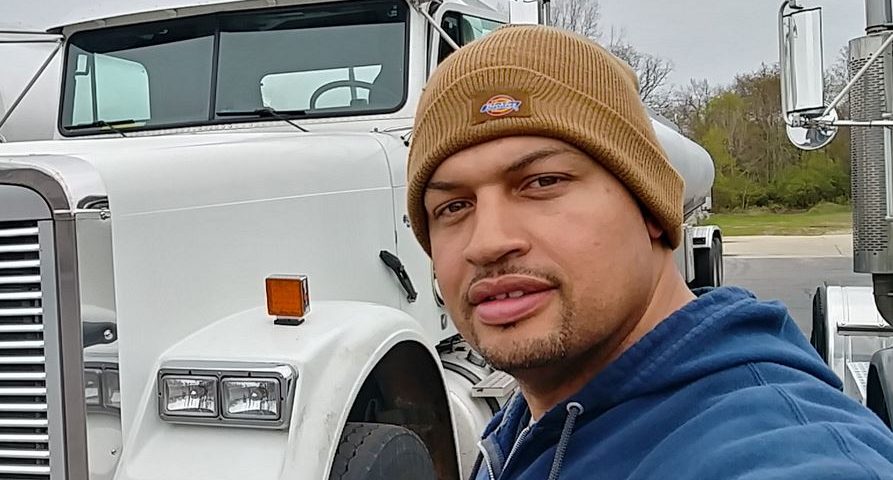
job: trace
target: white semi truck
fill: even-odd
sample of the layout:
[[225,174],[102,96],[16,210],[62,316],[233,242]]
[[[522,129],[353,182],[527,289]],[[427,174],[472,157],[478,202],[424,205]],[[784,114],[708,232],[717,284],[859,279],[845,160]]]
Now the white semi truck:
[[[819,353],[844,382],[845,392],[866,405],[893,429],[893,274],[893,129],[893,31],[893,0],[865,0],[866,34],[850,41],[848,58],[849,82],[832,101],[826,102],[824,81],[821,9],[800,0],[783,1],[779,13],[779,37],[782,79],[782,110],[790,139],[797,147],[807,150],[822,148],[834,139],[840,127],[850,127],[852,178],[854,271],[872,275],[873,287],[821,285],[813,298],[812,342]],[[841,119],[837,109],[848,94],[849,118]]]
[[[62,43],[60,68],[44,71],[58,80],[53,139],[0,143],[0,478],[21,480],[278,479],[456,479],[466,477],[477,454],[476,441],[486,422],[514,390],[514,379],[494,370],[459,337],[442,305],[430,261],[412,236],[405,210],[406,159],[416,101],[432,68],[454,49],[509,21],[508,8],[472,0],[408,3],[404,0],[329,2],[290,0],[245,0],[131,12],[53,29]],[[657,136],[686,181],[686,236],[677,256],[682,270],[692,285],[715,285],[721,281],[721,235],[715,227],[695,227],[714,180],[711,157],[663,120],[654,120]]]

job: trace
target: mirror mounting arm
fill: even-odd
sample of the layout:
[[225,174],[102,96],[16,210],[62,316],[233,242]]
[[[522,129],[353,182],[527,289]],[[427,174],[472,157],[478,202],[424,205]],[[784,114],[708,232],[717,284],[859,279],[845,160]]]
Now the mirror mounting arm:
[[416,12],[423,16],[426,21],[439,35],[447,44],[455,50],[461,48],[437,22],[420,4],[419,0],[410,0],[408,3]]
[[852,88],[865,74],[874,63],[893,42],[893,34],[890,34],[878,49],[869,59],[865,64],[853,77],[823,112],[822,117],[829,115],[831,111],[835,109]]

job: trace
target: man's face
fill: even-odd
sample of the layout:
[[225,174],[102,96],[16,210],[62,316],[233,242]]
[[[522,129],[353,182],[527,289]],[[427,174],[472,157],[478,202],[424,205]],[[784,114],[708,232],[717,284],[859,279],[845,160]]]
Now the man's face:
[[511,372],[550,366],[578,357],[615,337],[642,314],[652,292],[655,268],[652,252],[652,239],[661,233],[647,223],[635,199],[612,174],[584,153],[561,141],[539,137],[508,137],[470,148],[448,158],[433,174],[424,198],[435,270],[448,310],[461,334],[497,368]]

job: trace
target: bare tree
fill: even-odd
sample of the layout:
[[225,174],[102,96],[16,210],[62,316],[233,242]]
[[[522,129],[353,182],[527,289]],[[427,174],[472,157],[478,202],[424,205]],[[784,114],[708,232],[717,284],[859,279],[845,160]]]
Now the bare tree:
[[600,27],[601,14],[598,0],[551,0],[551,19],[553,25],[573,31],[603,44],[607,49],[630,65],[638,76],[641,97],[644,102],[659,112],[666,113],[672,104],[672,92],[666,87],[669,77],[673,70],[673,64],[669,60],[638,50],[627,41],[623,31],[612,29],[607,43]]
[[[826,86],[825,93],[825,102],[827,106],[843,89],[848,82],[849,78],[848,64],[849,56],[849,52],[848,47],[842,47],[831,67],[825,73],[824,78],[824,82]],[[846,95],[837,109],[847,117],[849,113],[849,105],[848,98]]]
[[703,124],[707,110],[708,103],[718,94],[718,90],[710,85],[706,79],[700,80],[691,79],[688,85],[676,87],[672,89],[662,89],[657,92],[658,99],[653,101],[656,105],[652,107],[662,115],[676,123],[685,134],[694,138],[699,134],[698,130]]
[[558,27],[573,31],[593,40],[599,40],[602,36],[599,24],[601,17],[600,8],[598,0],[552,0],[550,3],[551,10],[550,15],[552,25]]
[[631,66],[638,76],[639,81],[640,95],[643,101],[656,110],[667,108],[671,100],[671,92],[666,88],[669,77],[674,67],[671,61],[639,50],[633,46],[627,41],[623,29],[618,32],[612,29],[610,39],[606,46],[611,52]]

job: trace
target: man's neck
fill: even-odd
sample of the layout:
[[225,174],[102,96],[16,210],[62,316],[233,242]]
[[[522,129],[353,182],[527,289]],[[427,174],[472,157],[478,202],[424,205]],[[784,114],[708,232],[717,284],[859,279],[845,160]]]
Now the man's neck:
[[588,382],[631,347],[667,317],[693,300],[695,296],[688,288],[678,271],[673,260],[672,253],[661,258],[661,264],[650,301],[641,316],[603,342],[581,355],[557,365],[515,373],[528,404],[533,418],[538,419],[547,411],[583,388]]

